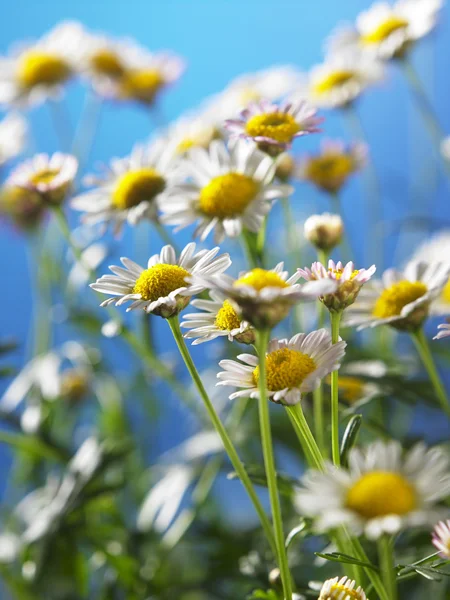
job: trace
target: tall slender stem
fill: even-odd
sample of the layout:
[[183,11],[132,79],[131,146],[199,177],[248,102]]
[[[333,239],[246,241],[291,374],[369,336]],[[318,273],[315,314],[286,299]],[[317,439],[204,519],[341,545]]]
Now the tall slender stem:
[[385,589],[386,589],[389,600],[397,600],[397,589],[396,574],[394,569],[393,550],[393,544],[391,539],[385,534],[378,539],[378,546],[379,564]]
[[92,91],[87,91],[82,114],[77,125],[71,149],[71,153],[77,158],[79,163],[78,176],[82,174],[83,170],[89,159],[99,125],[103,101],[101,97]]
[[181,355],[192,379],[202,399],[211,421],[221,439],[225,449],[236,472],[247,492],[261,521],[266,536],[275,554],[277,554],[277,548],[270,523],[261,504],[248,475],[227,432],[220,419],[207,393],[184,340],[180,327],[178,315],[167,320]]
[[306,447],[311,460],[311,465],[319,471],[324,471],[324,461],[320,449],[313,436],[305,417],[300,402],[298,404],[290,407],[286,407],[294,427],[299,438],[302,440]]
[[[324,393],[322,381],[321,380],[319,386],[314,390],[313,395],[314,430],[317,443],[322,453],[326,454],[325,428],[324,417]],[[325,307],[322,302],[317,302],[318,318],[318,329],[325,327]],[[317,249],[318,259],[327,269],[327,254],[325,250]]]
[[[339,424],[339,403],[338,388],[339,384],[338,379],[338,370],[336,370],[331,373],[331,427],[332,433],[331,437],[332,451],[332,457],[334,465],[341,466],[340,455]],[[330,312],[331,324],[331,329],[332,343],[334,344],[339,341],[339,329],[342,312]]]
[[257,239],[255,239],[254,234],[244,229],[241,235],[241,239],[245,255],[250,268],[257,268],[260,264],[260,260],[258,256],[257,245]]
[[269,411],[269,407],[266,389],[267,384],[266,379],[266,354],[270,333],[270,329],[258,331],[257,339],[259,362],[259,401],[258,399],[261,440],[267,481],[272,512],[273,524],[278,555],[278,559],[284,594],[284,598],[287,600],[292,600],[292,585],[285,547],[283,526],[274,457]]
[[448,415],[450,415],[450,406],[447,394],[434,362],[425,333],[422,328],[420,328],[412,333],[412,338],[416,348],[433,386],[438,400],[444,412]]
[[170,245],[173,247],[177,254],[179,253],[179,248],[178,250],[177,245],[170,234],[167,230],[159,221],[160,220],[155,220],[154,224],[156,229],[162,240],[165,244]]

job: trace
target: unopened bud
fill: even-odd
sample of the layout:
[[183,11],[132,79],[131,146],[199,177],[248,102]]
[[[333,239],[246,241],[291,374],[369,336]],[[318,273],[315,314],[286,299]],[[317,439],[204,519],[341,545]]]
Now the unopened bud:
[[341,243],[344,228],[342,219],[339,215],[327,213],[319,215],[312,215],[305,221],[304,228],[304,233],[307,240],[318,249],[329,252]]

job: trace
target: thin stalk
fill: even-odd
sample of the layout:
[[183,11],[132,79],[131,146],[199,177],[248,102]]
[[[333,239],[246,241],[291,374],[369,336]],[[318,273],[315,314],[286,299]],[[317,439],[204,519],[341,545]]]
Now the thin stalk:
[[320,471],[325,471],[324,460],[319,447],[315,440],[305,417],[300,403],[293,406],[285,407],[290,417],[299,439],[303,440],[308,450],[308,453],[311,458],[311,466]]
[[87,91],[82,114],[79,120],[75,133],[72,145],[71,152],[78,160],[79,164],[78,173],[80,176],[89,159],[98,128],[100,120],[103,104],[102,98],[97,94],[92,91]]
[[227,432],[218,415],[207,393],[184,340],[180,327],[178,315],[167,320],[181,355],[192,379],[202,399],[208,414],[214,427],[221,438],[222,442],[235,471],[243,484],[261,521],[266,536],[276,556],[277,548],[270,523],[257,495],[250,479]]
[[179,249],[178,249],[177,245],[170,234],[167,230],[159,221],[160,220],[155,220],[154,223],[155,228],[164,243],[172,246],[177,254],[179,253]]
[[333,210],[336,214],[340,215],[344,223],[344,231],[339,245],[341,253],[341,258],[344,263],[350,260],[355,260],[356,254],[349,241],[345,218],[344,217],[341,204],[339,192],[335,192],[329,195],[332,200],[332,206]]
[[[336,370],[331,373],[331,432],[332,458],[335,466],[340,466],[341,463],[340,458],[339,421],[339,395],[338,388],[339,384],[338,379],[338,370]],[[339,329],[342,312],[330,312],[332,344],[336,344],[339,340]]]
[[263,220],[262,226],[258,232],[256,240],[256,249],[257,253],[258,261],[260,265],[264,265],[265,261],[265,248],[267,233],[268,215],[266,215]]
[[378,541],[378,548],[379,564],[385,589],[386,589],[389,600],[397,600],[398,595],[397,592],[397,588],[396,573],[394,568],[393,549],[393,544],[391,539],[386,535],[382,535]]
[[435,391],[438,400],[444,412],[448,415],[450,415],[450,406],[447,394],[444,386],[438,372],[425,334],[421,327],[411,334],[412,339],[415,344],[416,348]]
[[283,526],[275,465],[269,411],[269,406],[266,389],[267,384],[266,379],[266,354],[270,333],[270,329],[258,331],[257,342],[259,361],[259,398],[258,402],[261,439],[267,481],[271,506],[273,522],[280,572],[284,595],[285,600],[291,600],[292,596],[292,585],[288,562],[285,547]]
[[64,152],[69,152],[71,147],[72,135],[70,119],[65,101],[63,100],[49,100],[48,104],[53,125],[60,146],[60,150]]
[[[322,380],[319,385],[314,391],[313,396],[314,430],[317,443],[322,453],[327,454],[327,448],[325,438],[324,404],[324,393]],[[324,328],[325,324],[325,307],[322,302],[317,302],[318,312],[318,329]],[[327,269],[327,253],[323,250],[317,249],[318,259]]]
[[242,244],[243,248],[248,264],[251,269],[258,267],[260,265],[260,261],[258,256],[257,245],[257,240],[253,239],[253,234],[247,230],[243,229],[240,239]]
[[34,233],[30,239],[30,245],[27,250],[29,265],[30,276],[34,284],[32,287],[36,296],[33,306],[33,330],[34,337],[33,350],[32,354],[35,356],[43,353],[47,351],[51,344],[51,321],[48,317],[48,312],[51,307],[52,300],[50,279],[48,275],[46,262],[42,260],[44,251],[43,236],[38,233]]

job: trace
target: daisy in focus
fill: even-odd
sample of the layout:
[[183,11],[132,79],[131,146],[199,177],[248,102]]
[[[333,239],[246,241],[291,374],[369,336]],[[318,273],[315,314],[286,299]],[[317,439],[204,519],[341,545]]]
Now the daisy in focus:
[[339,312],[343,310],[354,303],[363,285],[370,280],[376,269],[374,264],[368,269],[361,269],[355,270],[353,262],[349,262],[344,266],[340,261],[336,264],[333,260],[329,260],[327,268],[319,262],[313,263],[311,268],[298,269],[299,274],[307,281],[317,281],[329,279],[336,283],[336,290],[329,294],[324,295],[319,298],[330,311]]
[[0,104],[23,105],[29,105],[41,102],[49,98],[58,97],[67,83],[77,74],[80,54],[80,47],[79,43],[81,26],[72,22],[65,22],[57,26],[45,36],[31,45],[26,46],[22,45],[9,56],[0,58]]
[[83,212],[82,221],[91,225],[102,222],[112,225],[115,233],[119,234],[126,220],[131,225],[135,226],[143,219],[157,220],[158,210],[163,203],[177,175],[177,165],[173,162],[171,150],[167,149],[163,141],[160,140],[148,146],[136,145],[129,157],[111,160],[110,166],[101,177],[89,176],[86,181],[94,185],[93,189],[79,195],[71,200],[71,208]]
[[230,301],[222,298],[222,295],[215,290],[211,290],[210,294],[211,300],[196,299],[191,302],[192,306],[204,312],[200,312],[187,314],[183,316],[184,320],[180,326],[190,330],[183,336],[186,338],[195,338],[192,344],[195,345],[215,339],[218,337],[227,336],[228,340],[252,345],[255,341],[255,332],[251,325],[240,317]]
[[357,586],[355,581],[344,576],[341,578],[337,577],[325,581],[321,589],[320,595],[318,600],[368,600],[365,593],[361,586]]
[[373,280],[361,290],[358,300],[346,313],[345,326],[355,326],[360,330],[366,328],[387,324],[397,329],[411,331],[417,330],[429,315],[431,303],[441,294],[448,279],[449,269],[447,265],[440,263],[424,263],[410,262],[402,273],[392,268],[384,272],[381,281]]
[[[317,388],[324,377],[340,367],[340,363],[345,353],[346,342],[342,341],[332,345],[330,334],[324,329],[307,334],[299,333],[290,339],[270,340],[268,347],[268,351],[265,358],[266,366],[267,397],[278,404],[293,405],[299,403],[303,394],[310,392]],[[222,360],[219,364],[224,370],[216,375],[220,381],[217,385],[222,385],[242,388],[230,395],[230,399],[242,397],[259,398],[259,357],[249,354],[242,354],[237,357],[240,362],[229,360]]]
[[324,251],[328,253],[341,243],[344,231],[344,225],[340,215],[328,213],[324,213],[319,215],[312,215],[304,222],[304,236],[316,249]]
[[239,137],[256,142],[261,150],[273,156],[277,155],[290,147],[295,138],[319,131],[318,125],[324,120],[316,116],[316,110],[305,101],[291,102],[287,101],[277,104],[265,99],[257,102],[253,102],[241,112],[239,118],[225,121],[225,127],[230,133],[232,137]]
[[338,285],[332,280],[312,281],[302,286],[296,282],[302,277],[298,272],[289,277],[288,272],[284,270],[284,263],[280,262],[273,270],[267,270],[260,268],[255,268],[249,271],[240,273],[237,279],[224,275],[207,280],[203,280],[203,284],[213,290],[217,290],[223,297],[228,299],[236,308],[243,318],[257,328],[271,328],[287,316],[292,306],[301,301],[312,301],[317,299],[320,295],[334,291]]
[[0,168],[8,161],[17,156],[23,151],[27,141],[27,132],[28,128],[25,119],[18,114],[12,113],[8,113],[0,122]]
[[45,204],[52,205],[59,205],[63,202],[70,192],[78,170],[78,161],[74,156],[57,152],[50,156],[46,154],[38,154],[17,166],[9,176],[6,183],[8,186],[22,188],[37,194]]
[[450,559],[450,520],[445,521],[441,521],[435,526],[432,537],[432,542],[439,552],[441,557],[446,560]]
[[177,231],[194,223],[199,222],[193,236],[203,241],[211,231],[215,229],[215,240],[218,244],[226,237],[238,237],[244,229],[256,233],[261,227],[265,216],[269,212],[274,200],[288,196],[294,191],[290,185],[272,182],[275,174],[276,164],[270,157],[262,153],[254,146],[240,140],[228,145],[216,139],[210,145],[208,149],[194,148],[188,153],[183,169],[189,182],[173,187],[170,194],[170,201],[163,204],[161,208],[163,214],[161,219],[165,224],[177,226]]
[[367,146],[362,143],[356,143],[346,146],[343,142],[336,140],[323,140],[321,149],[319,153],[305,156],[300,160],[295,173],[300,180],[309,181],[321,190],[331,194],[337,194],[345,184],[351,175],[360,170],[365,166],[367,159]]
[[193,276],[206,278],[221,275],[232,263],[227,253],[217,256],[220,248],[215,248],[209,251],[203,249],[195,254],[196,247],[195,243],[190,243],[183,250],[178,258],[172,246],[168,245],[163,247],[160,254],[156,254],[150,258],[145,269],[128,258],[121,258],[122,266],[110,266],[113,275],[104,275],[90,286],[96,291],[111,296],[100,305],[102,306],[119,305],[132,301],[127,311],[138,309],[167,318],[177,314],[186,307],[192,296],[197,294],[204,290],[205,286],[197,282],[189,283],[189,279]]
[[352,48],[372,55],[379,59],[386,60],[403,57],[417,41],[430,33],[436,26],[440,10],[443,4],[442,0],[399,0],[393,4],[386,2],[375,2],[368,10],[363,12],[358,16],[354,27],[348,27],[339,30],[331,36],[329,43],[330,52]]
[[369,539],[376,539],[385,534],[394,534],[403,529],[436,521],[440,511],[436,505],[450,493],[450,464],[448,455],[438,447],[428,449],[422,444],[418,444],[403,455],[401,444],[394,441],[387,443],[378,441],[371,444],[364,450],[354,448],[349,452],[349,469],[338,469],[330,465],[325,473],[310,470],[302,480],[304,489],[298,493],[295,501],[297,508],[302,515],[312,518],[317,532],[326,532],[343,525],[348,527],[357,535],[365,534]]

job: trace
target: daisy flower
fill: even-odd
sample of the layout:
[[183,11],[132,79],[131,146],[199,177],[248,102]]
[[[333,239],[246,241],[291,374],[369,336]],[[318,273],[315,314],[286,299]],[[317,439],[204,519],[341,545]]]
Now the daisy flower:
[[257,328],[271,328],[287,316],[291,307],[300,301],[315,300],[322,294],[334,291],[336,287],[336,283],[330,280],[326,280],[309,282],[302,286],[296,282],[302,277],[298,272],[289,277],[288,272],[283,270],[285,264],[280,261],[273,270],[255,268],[249,271],[240,273],[237,279],[224,275],[199,282],[213,290],[218,290],[223,297],[228,299],[236,307],[243,318]]
[[307,240],[318,249],[329,252],[341,243],[344,230],[344,225],[340,215],[327,213],[317,215],[312,215],[304,222],[304,235]]
[[445,521],[441,521],[435,526],[432,537],[432,542],[439,552],[441,557],[446,560],[450,559],[450,520]]
[[402,273],[392,268],[384,272],[381,281],[372,281],[361,290],[358,300],[346,313],[345,326],[356,326],[359,330],[364,328],[387,324],[401,330],[413,331],[419,328],[429,313],[430,305],[441,293],[448,279],[449,267],[441,263],[434,263],[430,264],[414,262],[410,262]]
[[383,60],[401,57],[420,39],[426,36],[436,25],[439,11],[443,5],[442,0],[399,0],[393,4],[386,2],[376,2],[368,10],[363,12],[358,16],[354,27],[346,27],[338,30],[330,37],[329,46],[330,53],[350,48],[365,52]]
[[364,450],[354,448],[350,451],[348,469],[336,468],[329,464],[325,472],[309,471],[303,478],[303,490],[299,491],[295,500],[297,508],[302,515],[312,518],[317,532],[326,532],[343,525],[348,527],[357,535],[364,533],[369,539],[375,539],[385,534],[393,534],[405,528],[424,525],[430,522],[435,522],[440,510],[435,505],[450,494],[450,464],[448,455],[439,448],[427,449],[421,442],[403,455],[401,445],[395,441],[387,443],[378,441],[371,444]]
[[227,336],[229,341],[235,340],[241,343],[252,344],[255,342],[255,334],[253,329],[249,323],[241,318],[229,300],[223,298],[221,294],[213,289],[210,293],[211,300],[207,300],[197,299],[192,301],[191,305],[204,311],[185,315],[181,327],[191,330],[184,335],[185,338],[197,338],[191,343],[194,345],[215,339],[222,336]]
[[[353,405],[364,401],[364,403],[376,396],[380,393],[380,388],[376,385],[370,382],[367,382],[358,377],[349,375],[343,375],[339,372],[338,390],[339,388],[339,401],[343,401],[349,405]],[[326,383],[331,386],[331,378],[327,378]]]
[[80,38],[81,26],[73,22],[65,22],[57,26],[45,36],[33,44],[19,46],[7,57],[0,58],[0,104],[7,104],[30,105],[58,96],[66,84],[77,73],[80,54]]
[[133,301],[126,311],[140,309],[167,318],[177,314],[187,306],[191,297],[204,290],[205,286],[197,282],[189,283],[190,276],[208,277],[220,275],[230,266],[231,262],[228,254],[223,254],[217,257],[219,250],[218,246],[210,251],[204,250],[195,253],[196,247],[195,243],[190,243],[183,250],[178,259],[172,246],[168,245],[163,247],[160,254],[154,255],[149,259],[146,270],[126,257],[121,259],[123,267],[111,265],[110,269],[113,275],[105,275],[98,279],[91,287],[98,292],[111,296],[100,306],[119,305],[129,301]]
[[344,266],[342,262],[336,263],[330,259],[327,268],[319,262],[314,262],[311,268],[298,269],[298,273],[307,281],[333,280],[336,285],[336,290],[329,294],[324,295],[319,298],[330,311],[339,312],[343,310],[355,302],[361,288],[372,276],[376,270],[375,264],[368,269],[361,269],[355,270],[353,262],[349,262]]
[[206,149],[214,139],[220,139],[222,136],[216,117],[207,110],[201,110],[188,112],[171,124],[169,126],[162,136],[166,144],[172,148],[174,156],[184,156],[190,149],[199,147]]
[[450,323],[441,323],[443,324],[439,324],[437,328],[439,331],[433,339],[435,340],[444,338],[450,336]]
[[24,118],[18,114],[12,113],[8,113],[0,122],[0,168],[8,161],[21,153],[26,143],[27,133],[27,124]]
[[365,593],[361,586],[356,586],[356,582],[344,576],[341,578],[337,577],[325,581],[321,589],[319,599],[317,600],[368,600]]
[[367,158],[367,148],[366,144],[360,143],[355,143],[346,147],[343,142],[336,140],[323,140],[321,150],[319,153],[306,156],[301,159],[296,170],[296,174],[299,179],[311,182],[320,189],[331,194],[336,194],[343,186],[351,175],[365,166]]
[[250,103],[248,107],[241,111],[239,118],[225,121],[225,126],[229,131],[232,137],[239,137],[256,142],[261,150],[275,156],[290,147],[294,138],[319,131],[317,126],[324,120],[316,116],[316,110],[306,102],[301,100],[294,102],[285,101],[278,104],[264,99],[259,101]]
[[197,221],[199,222],[194,234],[203,241],[214,228],[215,239],[218,244],[227,236],[238,237],[244,228],[255,233],[259,230],[265,216],[270,210],[273,200],[288,196],[294,191],[290,185],[272,183],[277,165],[270,157],[260,152],[255,146],[248,144],[243,140],[237,140],[235,144],[227,144],[215,139],[207,150],[195,147],[189,152],[183,168],[189,182],[172,188],[170,201],[161,206],[163,214],[162,221],[170,225],[178,225],[177,231]]
[[[310,392],[317,388],[324,377],[340,367],[340,363],[345,353],[346,342],[342,341],[332,345],[330,334],[324,329],[320,329],[309,334],[299,333],[290,339],[270,340],[265,358],[266,370],[267,397],[278,404],[293,405],[299,403],[303,394]],[[251,354],[242,354],[237,357],[240,362],[232,360],[222,360],[219,364],[224,370],[216,375],[220,381],[217,385],[222,385],[242,388],[230,395],[230,399],[244,397],[259,398],[259,358]]]
[[67,196],[71,189],[78,170],[78,161],[74,156],[57,152],[50,156],[46,154],[37,154],[32,158],[20,164],[9,176],[6,183],[10,186],[23,188],[36,193],[41,197],[42,201],[50,205],[61,204]]
[[0,213],[12,221],[19,229],[31,231],[39,225],[45,212],[45,206],[39,194],[30,190],[15,186],[5,185],[0,190]]
[[172,160],[172,154],[166,147],[164,141],[160,140],[147,146],[139,145],[135,146],[129,157],[118,159],[113,159],[101,177],[90,176],[85,181],[94,184],[94,188],[73,198],[71,202],[71,208],[83,212],[82,221],[90,225],[101,222],[113,225],[114,231],[119,234],[125,221],[134,226],[143,219],[157,219],[158,209],[166,197],[177,171],[177,166]]
[[325,62],[312,68],[308,75],[306,85],[302,91],[302,95],[308,99],[315,106],[327,108],[345,107],[350,104],[370,86],[382,79],[383,72],[382,65],[369,57],[361,55],[356,52],[334,53],[326,58]]

